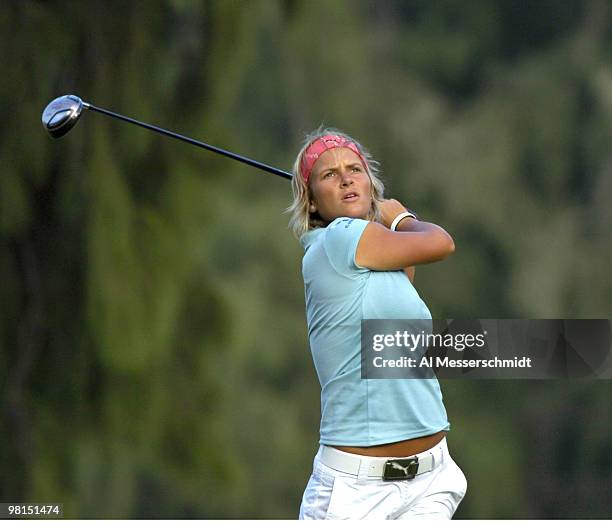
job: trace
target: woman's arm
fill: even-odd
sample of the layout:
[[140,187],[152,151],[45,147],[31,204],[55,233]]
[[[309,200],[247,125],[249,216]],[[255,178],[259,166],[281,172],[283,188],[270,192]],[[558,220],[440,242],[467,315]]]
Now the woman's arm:
[[455,251],[453,238],[441,227],[431,223],[419,221],[411,218],[405,218],[399,224],[395,232],[388,229],[394,218],[400,213],[406,210],[397,200],[387,200],[380,206],[384,225],[372,222],[367,225],[358,244],[355,259],[356,263],[360,266],[375,270],[399,270],[420,264],[424,264],[442,260]]

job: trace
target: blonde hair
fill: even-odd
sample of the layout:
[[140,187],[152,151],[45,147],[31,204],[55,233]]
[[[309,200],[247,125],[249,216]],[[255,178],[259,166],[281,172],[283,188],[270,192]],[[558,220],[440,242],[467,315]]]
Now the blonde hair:
[[365,218],[366,220],[381,222],[380,204],[383,200],[384,185],[380,177],[380,165],[360,143],[345,133],[333,128],[326,128],[322,127],[307,135],[294,163],[292,184],[293,200],[290,206],[286,209],[286,213],[292,213],[289,222],[289,227],[298,239],[308,231],[328,225],[319,215],[318,212],[310,213],[309,206],[312,194],[307,182],[303,179],[300,168],[303,156],[310,145],[316,139],[329,134],[342,136],[355,144],[367,162],[365,167],[371,183],[372,206]]

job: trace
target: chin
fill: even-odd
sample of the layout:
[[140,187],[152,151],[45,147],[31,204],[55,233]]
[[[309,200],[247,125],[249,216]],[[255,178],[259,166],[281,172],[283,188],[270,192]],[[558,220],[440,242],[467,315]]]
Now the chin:
[[372,206],[369,206],[365,209],[357,207],[353,209],[350,208],[346,210],[347,216],[349,216],[353,218],[357,218],[366,219],[366,218],[370,211],[371,207]]
[[337,218],[343,217],[356,218],[367,220],[367,216],[370,210],[369,208],[365,210],[357,208],[351,208],[351,206],[348,206],[344,209],[340,209],[335,212],[330,214],[324,218],[327,223],[330,223]]

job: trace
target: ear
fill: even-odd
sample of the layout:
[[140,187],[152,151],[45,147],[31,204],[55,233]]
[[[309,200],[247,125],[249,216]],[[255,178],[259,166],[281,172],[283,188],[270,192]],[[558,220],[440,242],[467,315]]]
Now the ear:
[[311,213],[315,213],[317,210],[316,204],[315,204],[314,200],[311,199],[309,205],[309,212]]

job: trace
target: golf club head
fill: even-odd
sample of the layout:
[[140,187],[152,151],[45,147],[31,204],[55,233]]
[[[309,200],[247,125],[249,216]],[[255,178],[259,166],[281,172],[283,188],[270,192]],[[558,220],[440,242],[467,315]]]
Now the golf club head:
[[82,111],[86,106],[78,96],[74,95],[65,95],[55,99],[47,105],[42,114],[42,121],[43,125],[49,134],[54,138],[58,138],[64,135],[70,131],[78,121]]

